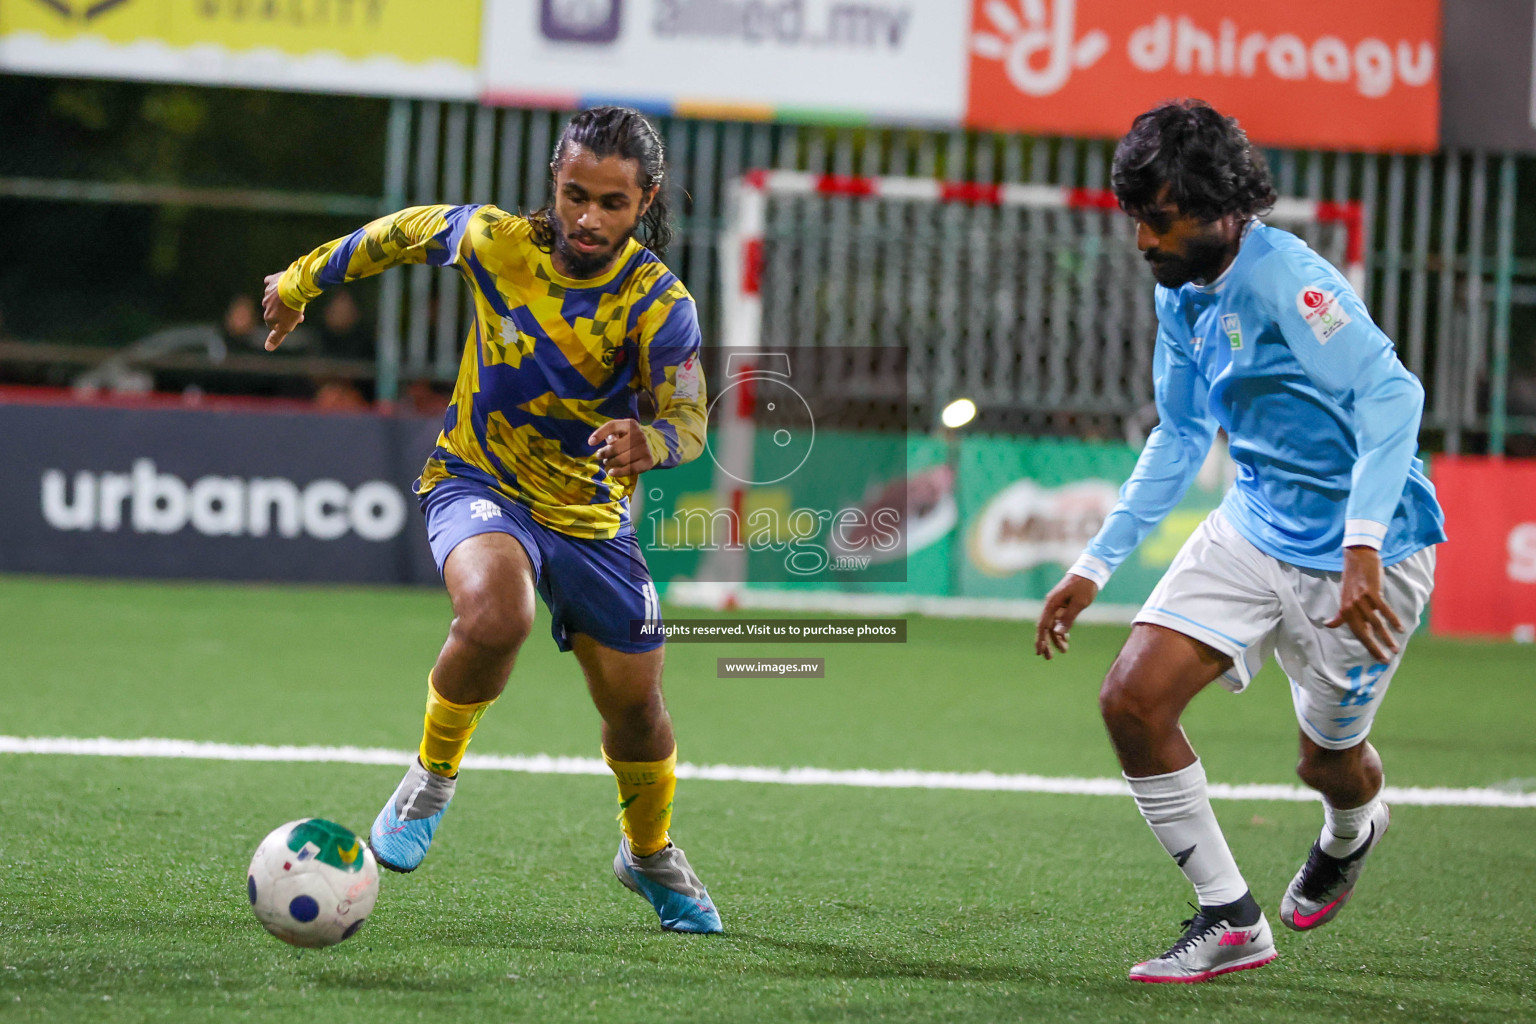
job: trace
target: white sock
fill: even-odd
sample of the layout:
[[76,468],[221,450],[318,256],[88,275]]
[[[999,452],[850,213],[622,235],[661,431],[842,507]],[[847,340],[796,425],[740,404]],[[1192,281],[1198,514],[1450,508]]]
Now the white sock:
[[1196,889],[1200,906],[1224,905],[1240,899],[1249,889],[1238,868],[1221,831],[1209,802],[1206,778],[1199,759],[1179,772],[1140,778],[1125,776],[1137,805],[1156,837]]
[[1338,858],[1345,857],[1359,849],[1370,835],[1371,823],[1381,806],[1380,790],[1377,795],[1361,807],[1345,809],[1335,808],[1324,798],[1325,825],[1318,841],[1323,853]]

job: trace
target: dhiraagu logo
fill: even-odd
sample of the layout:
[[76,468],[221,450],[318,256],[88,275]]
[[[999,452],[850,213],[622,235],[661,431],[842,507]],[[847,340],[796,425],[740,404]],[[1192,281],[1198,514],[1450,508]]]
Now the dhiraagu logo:
[[1109,48],[1109,37],[1104,31],[1092,30],[1079,37],[1075,34],[1077,0],[1056,0],[1049,5],[1043,0],[1018,0],[1017,5],[1003,0],[989,0],[984,9],[989,26],[972,38],[972,48],[978,56],[1001,62],[1011,83],[1026,96],[1039,97],[1054,94],[1066,84],[1075,69],[1089,68],[1097,62]]

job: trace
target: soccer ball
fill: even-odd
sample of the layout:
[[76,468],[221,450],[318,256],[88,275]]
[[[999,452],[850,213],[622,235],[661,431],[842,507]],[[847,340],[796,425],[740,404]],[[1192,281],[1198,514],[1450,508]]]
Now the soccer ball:
[[335,945],[356,933],[373,909],[378,891],[378,868],[373,853],[347,828],[322,818],[308,818],[289,822],[272,831],[257,848],[248,869],[248,897],[257,918],[270,933],[295,946],[314,948]]

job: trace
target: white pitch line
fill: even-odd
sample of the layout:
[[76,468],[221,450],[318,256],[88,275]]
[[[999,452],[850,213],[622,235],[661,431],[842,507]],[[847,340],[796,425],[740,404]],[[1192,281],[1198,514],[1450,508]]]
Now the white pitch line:
[[[865,788],[934,789],[1127,797],[1129,790],[1122,779],[1061,777],[983,772],[799,768],[678,764],[678,778],[787,785],[823,785]],[[375,748],[277,745],[242,745],[167,739],[133,739],[0,736],[0,753],[131,757],[406,766],[416,752]],[[1406,787],[1386,786],[1383,796],[1390,805],[1536,808],[1536,793],[1520,793],[1486,788]],[[504,755],[468,754],[462,765],[469,770],[546,774],[608,776],[612,773],[602,759],[543,755]],[[1258,801],[1315,802],[1317,793],[1297,786],[1264,784],[1234,785],[1211,783],[1208,791],[1213,798]]]

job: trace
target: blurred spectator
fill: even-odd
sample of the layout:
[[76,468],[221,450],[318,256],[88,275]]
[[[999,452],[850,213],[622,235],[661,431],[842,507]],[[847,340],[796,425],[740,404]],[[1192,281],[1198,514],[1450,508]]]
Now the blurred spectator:
[[422,415],[439,416],[445,413],[451,401],[450,384],[435,384],[429,380],[417,379],[406,385],[403,405],[414,413]]
[[329,377],[318,381],[313,401],[321,409],[345,411],[361,411],[369,408],[369,403],[362,393],[354,383],[346,379]]
[[[223,317],[222,333],[228,347],[237,350],[262,347],[265,339],[265,329],[260,318],[260,311],[254,298],[246,294],[233,296]],[[262,337],[257,337],[258,331]]]
[[232,297],[226,309],[219,331],[232,355],[250,356],[255,355],[270,361],[271,373],[242,374],[239,379],[240,392],[255,395],[296,399],[314,398],[320,383],[284,365],[287,359],[314,354],[315,331],[304,324],[288,335],[277,352],[267,353],[264,345],[269,332],[263,321],[259,303],[253,295],[242,293]]
[[374,356],[374,340],[372,332],[364,322],[361,310],[350,292],[339,289],[328,298],[322,310],[319,330],[322,353],[326,356],[335,358],[368,359]]
[[[340,290],[330,295],[320,309],[318,329],[321,355],[333,359],[370,359],[374,353],[372,333],[364,323],[360,308],[349,291]],[[368,407],[368,401],[354,379],[339,375],[324,375],[316,379],[315,403],[324,408],[338,410],[360,410]]]

